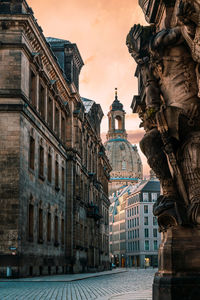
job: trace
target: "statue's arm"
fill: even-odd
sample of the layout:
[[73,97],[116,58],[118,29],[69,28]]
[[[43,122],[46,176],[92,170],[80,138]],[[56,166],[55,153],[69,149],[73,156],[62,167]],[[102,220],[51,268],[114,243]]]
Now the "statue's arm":
[[174,28],[168,30],[168,29],[163,30],[157,33],[152,40],[151,47],[154,50],[159,50],[160,47],[166,47],[175,44],[180,43],[184,40],[183,39],[181,32],[181,28],[178,26]]

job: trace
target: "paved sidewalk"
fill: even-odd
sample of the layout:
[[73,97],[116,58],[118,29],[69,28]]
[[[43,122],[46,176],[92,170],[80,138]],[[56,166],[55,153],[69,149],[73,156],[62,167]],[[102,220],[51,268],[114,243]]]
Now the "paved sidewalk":
[[72,274],[54,275],[42,276],[34,277],[22,278],[12,279],[0,278],[0,281],[17,282],[70,282],[82,280],[90,278],[102,276],[111,275],[127,272],[128,270],[129,269],[122,268],[119,268],[115,269],[106,271],[91,273]]

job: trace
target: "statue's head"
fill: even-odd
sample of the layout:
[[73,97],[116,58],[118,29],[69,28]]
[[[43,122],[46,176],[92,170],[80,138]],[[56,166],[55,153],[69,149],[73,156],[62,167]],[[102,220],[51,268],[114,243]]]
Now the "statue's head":
[[131,55],[136,61],[138,63],[144,63],[144,59],[149,57],[149,43],[151,38],[154,31],[154,26],[142,26],[139,24],[135,24],[131,29],[127,36],[126,40],[126,44]]

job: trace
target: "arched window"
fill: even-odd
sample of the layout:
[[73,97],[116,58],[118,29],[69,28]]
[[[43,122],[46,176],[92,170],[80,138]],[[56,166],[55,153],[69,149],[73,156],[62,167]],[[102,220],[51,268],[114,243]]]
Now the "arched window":
[[122,170],[126,170],[126,161],[122,161]]
[[120,116],[116,116],[115,121],[115,129],[120,130],[122,130],[122,118]]

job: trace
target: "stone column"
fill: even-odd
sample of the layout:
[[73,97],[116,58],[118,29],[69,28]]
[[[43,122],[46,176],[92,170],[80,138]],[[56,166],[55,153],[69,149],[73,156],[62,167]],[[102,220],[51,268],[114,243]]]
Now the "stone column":
[[200,225],[194,228],[190,227],[176,226],[178,227],[172,227],[162,234],[162,242],[159,251],[159,269],[154,278],[153,289],[153,300],[200,300]]

